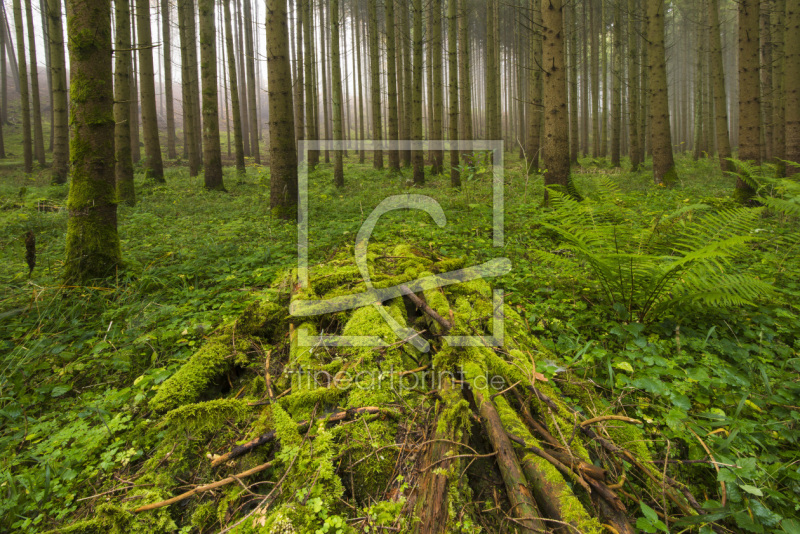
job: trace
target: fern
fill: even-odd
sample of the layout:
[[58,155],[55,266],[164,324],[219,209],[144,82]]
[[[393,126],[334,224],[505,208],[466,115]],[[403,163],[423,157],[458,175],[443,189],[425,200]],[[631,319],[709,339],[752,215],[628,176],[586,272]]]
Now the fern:
[[595,200],[575,201],[565,194],[553,192],[551,222],[543,225],[560,236],[562,249],[572,251],[572,258],[541,251],[535,253],[539,260],[557,264],[580,261],[588,265],[603,289],[609,304],[624,306],[630,316],[642,322],[652,321],[660,315],[681,306],[720,308],[751,304],[772,290],[770,285],[753,277],[735,272],[735,261],[748,251],[750,244],[759,238],[755,227],[764,208],[739,208],[710,213],[704,204],[683,207],[671,213],[663,214],[641,228],[631,222],[642,215],[614,202],[614,190],[610,189]]

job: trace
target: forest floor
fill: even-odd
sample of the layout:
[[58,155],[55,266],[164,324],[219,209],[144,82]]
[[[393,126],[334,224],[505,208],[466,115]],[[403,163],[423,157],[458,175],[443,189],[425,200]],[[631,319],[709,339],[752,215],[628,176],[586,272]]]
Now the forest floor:
[[[710,512],[707,520],[753,532],[799,532],[800,486],[800,378],[800,263],[798,219],[762,210],[745,233],[755,237],[725,268],[771,285],[770,291],[733,302],[700,297],[670,306],[671,295],[658,295],[663,307],[651,309],[630,299],[606,291],[591,263],[564,243],[564,209],[542,208],[543,182],[540,174],[525,175],[523,161],[507,153],[505,171],[505,247],[492,247],[492,182],[484,166],[462,179],[465,186],[453,191],[447,174],[430,177],[423,188],[408,188],[409,173],[376,172],[351,154],[345,165],[345,188],[332,186],[332,165],[322,163],[309,178],[309,238],[311,266],[350,252],[360,226],[378,203],[391,194],[419,193],[437,199],[447,218],[446,228],[438,228],[427,215],[399,211],[381,218],[371,241],[387,245],[407,243],[436,256],[465,258],[469,265],[504,256],[511,260],[512,272],[493,281],[555,359],[537,363],[536,370],[551,379],[564,373],[590,380],[613,409],[640,420],[652,458],[688,460],[714,459],[718,464],[670,464],[669,474],[688,482],[699,502]],[[227,193],[204,191],[201,177],[189,177],[185,167],[167,166],[164,185],[147,183],[137,174],[137,205],[119,207],[119,230],[124,266],[115,279],[96,287],[65,287],[60,283],[67,221],[65,186],[49,186],[44,171],[28,177],[12,166],[0,178],[0,507],[0,531],[36,532],[90,516],[94,507],[106,499],[123,499],[128,478],[148,459],[161,433],[140,426],[141,418],[158,419],[147,407],[161,385],[180,369],[219,325],[235,320],[255,298],[297,263],[296,226],[269,215],[269,169],[250,165],[241,182],[229,167],[225,174]],[[715,161],[678,157],[679,184],[670,190],[652,185],[651,172],[623,172],[586,158],[574,175],[576,187],[599,216],[614,219],[620,227],[662,236],[658,220],[689,226],[704,214],[729,214],[734,178],[720,174]],[[646,533],[666,529],[653,511],[656,503],[642,497],[629,501],[630,518]],[[30,230],[36,236],[37,262],[31,277],[25,262],[24,234]]]

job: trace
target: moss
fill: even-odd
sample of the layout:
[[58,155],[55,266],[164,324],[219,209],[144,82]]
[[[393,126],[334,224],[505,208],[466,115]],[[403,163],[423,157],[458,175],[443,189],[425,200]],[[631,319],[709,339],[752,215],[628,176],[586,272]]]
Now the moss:
[[[175,532],[179,529],[169,514],[169,507],[156,509],[147,513],[135,514],[123,507],[110,504],[102,504],[97,509],[97,514],[108,527],[107,534],[158,534]],[[131,500],[131,508],[145,504],[159,501],[171,497],[160,490],[135,490],[128,494],[132,497],[141,496],[144,498]]]
[[150,406],[154,411],[162,413],[180,406],[194,402],[217,380],[232,366],[229,357],[234,352],[228,336],[216,336],[210,340],[197,352],[171,377],[162,384],[156,394],[150,402]]
[[210,401],[185,405],[170,411],[165,416],[161,426],[165,427],[171,435],[189,433],[194,435],[203,434],[217,430],[227,421],[239,422],[249,414],[250,409],[245,401],[230,399],[218,399]]
[[678,175],[674,164],[662,177],[662,182],[665,187],[672,187],[677,184],[678,179]]
[[277,303],[277,294],[268,294],[250,304],[234,322],[221,328],[219,333],[243,336],[257,336],[273,340],[278,333],[282,334],[289,316],[287,308]]
[[106,534],[108,531],[108,526],[99,519],[95,518],[81,521],[46,532],[43,534]]
[[539,472],[543,473],[546,479],[554,481],[560,481],[561,490],[558,496],[563,521],[575,525],[580,532],[587,534],[600,534],[606,531],[598,519],[590,516],[581,502],[569,488],[564,481],[563,477],[559,471],[549,462],[538,456],[531,454],[524,456],[524,461],[529,461]]
[[[524,461],[530,461],[559,491],[558,498],[562,515],[562,520],[577,526],[580,532],[598,534],[602,533],[602,527],[596,519],[590,517],[586,510],[567,484],[562,475],[551,463],[533,454],[526,454]],[[495,403],[502,422],[505,429],[521,438],[530,446],[542,447],[533,437],[525,425],[503,397],[497,397]]]
[[211,523],[215,521],[215,514],[216,504],[212,501],[197,506],[191,517],[191,525],[199,531],[204,531],[210,527]]

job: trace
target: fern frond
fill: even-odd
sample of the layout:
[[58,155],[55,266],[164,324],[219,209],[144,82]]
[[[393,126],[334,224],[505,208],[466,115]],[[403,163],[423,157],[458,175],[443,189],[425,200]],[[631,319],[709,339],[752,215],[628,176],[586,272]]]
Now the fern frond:
[[788,200],[780,198],[770,197],[759,197],[757,200],[772,210],[789,216],[800,217],[800,196]]

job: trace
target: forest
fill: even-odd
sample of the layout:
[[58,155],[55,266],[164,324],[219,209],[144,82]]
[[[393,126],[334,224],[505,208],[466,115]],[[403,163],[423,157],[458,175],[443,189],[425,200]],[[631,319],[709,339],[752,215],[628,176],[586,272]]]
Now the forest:
[[800,0],[3,0],[0,4],[0,533],[316,533],[800,534]]

